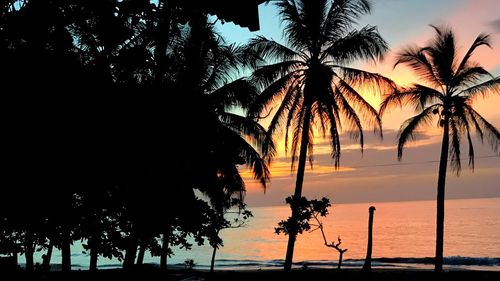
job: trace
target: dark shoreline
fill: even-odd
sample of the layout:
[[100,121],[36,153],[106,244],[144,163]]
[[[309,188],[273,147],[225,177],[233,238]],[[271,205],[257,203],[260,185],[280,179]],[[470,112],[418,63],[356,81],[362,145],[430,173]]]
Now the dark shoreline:
[[465,270],[447,271],[437,274],[430,270],[408,270],[376,269],[371,272],[364,272],[358,269],[349,269],[340,271],[332,269],[312,269],[304,270],[300,269],[287,272],[281,270],[244,270],[218,271],[211,273],[207,271],[190,270],[168,270],[167,272],[157,269],[137,270],[108,269],[95,272],[86,271],[73,271],[69,273],[57,272],[44,273],[40,272],[27,273],[25,272],[4,272],[0,273],[2,277],[11,277],[2,280],[106,280],[200,280],[230,280],[245,281],[256,280],[260,281],[269,280],[304,280],[308,281],[317,280],[361,280],[384,281],[398,280],[405,281],[423,280],[427,281],[438,280],[500,280],[500,271],[479,271]]

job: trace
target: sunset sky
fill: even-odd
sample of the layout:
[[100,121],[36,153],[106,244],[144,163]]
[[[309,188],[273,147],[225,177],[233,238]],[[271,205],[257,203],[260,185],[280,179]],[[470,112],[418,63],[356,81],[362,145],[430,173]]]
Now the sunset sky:
[[[313,170],[307,169],[304,184],[304,195],[309,198],[327,196],[335,203],[435,199],[438,164],[440,148],[440,132],[434,127],[430,127],[423,131],[416,142],[410,144],[404,153],[403,161],[397,162],[396,151],[396,135],[400,124],[413,113],[412,109],[393,110],[383,117],[384,135],[383,142],[374,136],[369,128],[365,132],[366,144],[362,155],[357,144],[343,136],[342,149],[341,168],[335,172],[327,140],[315,139],[315,160]],[[410,44],[422,45],[434,35],[430,24],[451,26],[457,35],[457,41],[461,51],[465,51],[479,33],[490,33],[493,38],[493,50],[485,47],[476,52],[473,60],[478,61],[495,76],[500,76],[500,0],[378,0],[373,2],[372,14],[362,18],[360,25],[378,25],[379,32],[389,44],[392,52],[399,52],[401,48]],[[500,197],[500,157],[486,144],[482,144],[478,138],[474,138],[475,142],[476,167],[473,173],[467,166],[468,161],[464,158],[462,172],[458,178],[450,171],[447,180],[447,198]],[[247,203],[251,206],[274,205],[284,204],[284,198],[292,194],[295,183],[295,173],[290,171],[290,158],[286,157],[281,143],[278,159],[271,165],[272,179],[265,193],[255,182],[247,181]],[[218,28],[228,42],[244,43],[256,35],[262,35],[282,42],[280,21],[277,12],[272,4],[259,6],[261,27],[260,31],[252,33],[231,23],[225,23]],[[400,66],[393,70],[394,59],[391,52],[382,63],[376,64],[358,64],[354,66],[385,75],[402,85],[418,81],[406,67]],[[483,116],[500,129],[500,96],[491,96],[486,100],[476,100],[475,107]],[[380,98],[368,94],[366,98],[375,108],[379,108]]]

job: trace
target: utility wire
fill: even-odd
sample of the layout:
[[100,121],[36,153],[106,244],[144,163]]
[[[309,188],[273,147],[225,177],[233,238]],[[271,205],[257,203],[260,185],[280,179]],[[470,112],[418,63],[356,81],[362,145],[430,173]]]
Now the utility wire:
[[[346,166],[344,167],[356,168],[360,168],[379,167],[398,166],[415,165],[420,164],[437,163],[441,162],[438,160],[431,160],[427,161],[413,162],[404,163],[398,162],[400,163],[388,163],[382,164],[366,165],[350,166]],[[473,158],[478,159],[493,158],[498,157],[498,155],[491,155],[487,156],[481,156],[475,157]],[[468,158],[462,158],[459,160],[468,160]],[[451,163],[451,160],[447,161]]]

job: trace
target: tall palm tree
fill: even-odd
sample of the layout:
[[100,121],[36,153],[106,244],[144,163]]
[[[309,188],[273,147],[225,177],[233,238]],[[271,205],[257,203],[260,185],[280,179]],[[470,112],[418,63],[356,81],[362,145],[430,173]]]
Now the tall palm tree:
[[459,59],[454,32],[450,28],[432,26],[436,33],[435,38],[423,47],[408,47],[398,54],[395,66],[399,64],[406,64],[415,72],[424,84],[414,84],[410,87],[388,95],[383,102],[380,110],[381,114],[393,105],[400,106],[406,105],[414,106],[418,114],[404,122],[399,130],[398,151],[398,159],[402,159],[403,149],[407,143],[415,137],[414,133],[422,126],[427,125],[432,121],[434,116],[438,116],[438,126],[443,130],[437,188],[437,205],[435,271],[442,271],[443,261],[444,208],[446,174],[449,155],[451,159],[451,167],[458,174],[461,168],[461,136],[466,135],[468,145],[469,166],[474,167],[474,151],[471,137],[471,133],[474,129],[483,141],[485,137],[496,152],[500,142],[500,135],[497,129],[480,115],[472,106],[473,100],[478,97],[500,92],[500,77],[494,77],[479,64],[470,60],[476,49],[481,46],[491,47],[490,35],[481,34],[477,37],[462,59]]
[[[318,130],[330,138],[335,167],[339,166],[341,148],[340,143],[341,129],[345,130],[363,146],[363,121],[368,121],[381,136],[381,123],[377,111],[361,96],[356,87],[368,83],[373,86],[391,86],[393,82],[379,75],[346,66],[357,59],[376,61],[380,59],[389,48],[374,26],[367,26],[356,30],[354,26],[362,15],[370,12],[371,6],[368,0],[344,0],[340,1],[322,0],[315,1],[295,0],[281,0],[276,3],[280,15],[284,23],[284,33],[285,45],[262,37],[254,38],[248,45],[249,54],[258,54],[264,61],[256,61],[253,77],[257,84],[264,89],[254,105],[249,111],[250,115],[257,116],[279,102],[277,108],[268,128],[268,139],[285,126],[285,144],[288,152],[289,130],[293,136],[291,141],[292,169],[298,155],[298,165],[294,198],[301,199],[305,167],[308,156],[312,166],[314,125],[317,124]],[[285,265],[285,270],[290,270],[297,231],[293,229],[289,234]],[[297,221],[297,208],[292,204],[292,221]]]

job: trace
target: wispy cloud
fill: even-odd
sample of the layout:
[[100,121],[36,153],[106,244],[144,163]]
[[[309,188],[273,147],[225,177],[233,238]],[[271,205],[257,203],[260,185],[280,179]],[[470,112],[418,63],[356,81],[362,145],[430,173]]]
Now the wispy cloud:
[[494,28],[495,33],[500,33],[500,18],[495,20],[491,22],[490,21],[490,26]]

